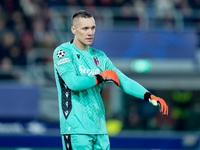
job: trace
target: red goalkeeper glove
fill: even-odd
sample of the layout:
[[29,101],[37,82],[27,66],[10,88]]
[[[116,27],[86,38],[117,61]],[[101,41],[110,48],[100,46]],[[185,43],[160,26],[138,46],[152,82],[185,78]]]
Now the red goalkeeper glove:
[[117,75],[115,71],[113,70],[104,70],[102,73],[95,75],[94,76],[96,80],[96,85],[103,82],[108,81],[113,81],[118,87],[120,85],[118,76]]
[[157,97],[149,92],[146,92],[144,95],[144,100],[148,101],[149,102],[154,106],[158,107],[159,108],[161,113],[163,114],[161,115],[167,115],[168,117],[168,107],[165,101],[161,98]]

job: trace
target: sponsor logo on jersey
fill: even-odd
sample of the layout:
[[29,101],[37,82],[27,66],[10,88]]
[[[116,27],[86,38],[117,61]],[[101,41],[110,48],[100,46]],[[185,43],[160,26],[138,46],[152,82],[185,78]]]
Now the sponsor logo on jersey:
[[57,64],[59,65],[63,64],[67,62],[70,62],[70,59],[68,58],[63,58],[65,59],[61,59],[60,62],[59,60]]
[[59,50],[57,53],[57,57],[60,58],[64,57],[65,55],[65,51],[63,50]]
[[79,68],[79,72],[82,74],[88,74],[88,76],[95,75],[100,73],[100,71],[97,67],[97,69],[89,69],[82,65],[80,65]]
[[96,65],[99,65],[99,61],[97,56],[94,56],[93,58]]

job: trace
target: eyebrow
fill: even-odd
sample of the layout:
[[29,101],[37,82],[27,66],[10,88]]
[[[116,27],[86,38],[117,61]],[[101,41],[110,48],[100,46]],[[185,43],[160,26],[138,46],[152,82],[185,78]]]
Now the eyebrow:
[[88,26],[84,26],[81,28],[93,28],[97,26],[95,25],[94,25],[90,27]]

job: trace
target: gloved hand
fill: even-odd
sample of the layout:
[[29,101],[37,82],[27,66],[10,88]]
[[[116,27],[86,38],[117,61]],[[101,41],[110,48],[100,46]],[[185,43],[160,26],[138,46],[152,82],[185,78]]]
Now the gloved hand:
[[118,87],[120,85],[119,80],[119,79],[116,72],[113,70],[104,70],[102,73],[95,75],[94,76],[96,80],[96,85],[100,83],[108,81],[113,81]]
[[168,117],[168,107],[165,101],[161,98],[157,97],[149,92],[146,92],[144,95],[144,100],[148,101],[149,102],[154,106],[158,107],[160,111],[162,114],[163,115],[167,115]]

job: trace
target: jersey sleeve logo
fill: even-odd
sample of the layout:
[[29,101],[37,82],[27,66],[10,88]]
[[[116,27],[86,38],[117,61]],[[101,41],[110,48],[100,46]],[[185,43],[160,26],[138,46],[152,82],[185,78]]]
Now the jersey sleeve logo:
[[70,62],[70,59],[68,58],[64,58],[58,61],[58,65],[65,64],[63,63]]
[[57,57],[60,58],[64,57],[65,55],[65,51],[63,50],[59,50],[57,53]]

